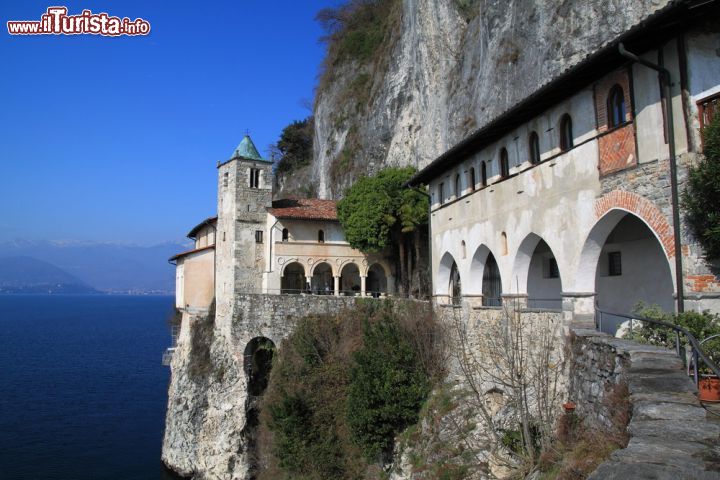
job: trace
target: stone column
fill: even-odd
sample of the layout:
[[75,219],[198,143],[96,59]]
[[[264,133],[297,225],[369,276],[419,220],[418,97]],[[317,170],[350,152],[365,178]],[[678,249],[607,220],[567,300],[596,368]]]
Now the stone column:
[[574,326],[572,327],[594,329],[595,327],[595,304],[596,292],[562,292],[563,323],[567,327]]
[[309,293],[312,293],[312,277],[310,276],[306,276],[306,288]]
[[360,276],[361,282],[361,296],[364,297],[365,297],[366,293],[366,276]]
[[339,296],[340,294],[340,276],[335,276],[333,277],[334,281],[334,294],[335,296]]

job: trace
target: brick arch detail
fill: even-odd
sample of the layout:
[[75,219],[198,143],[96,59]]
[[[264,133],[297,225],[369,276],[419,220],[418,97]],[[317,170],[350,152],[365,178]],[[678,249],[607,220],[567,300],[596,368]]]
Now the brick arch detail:
[[595,211],[596,219],[599,219],[612,209],[621,209],[629,212],[639,217],[652,229],[662,245],[668,258],[675,257],[675,252],[673,230],[665,216],[652,201],[634,193],[620,190],[614,190],[597,199],[595,203]]

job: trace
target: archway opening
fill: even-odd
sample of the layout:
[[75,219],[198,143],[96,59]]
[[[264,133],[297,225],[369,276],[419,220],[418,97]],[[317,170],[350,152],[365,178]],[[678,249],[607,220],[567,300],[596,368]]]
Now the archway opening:
[[[604,240],[595,264],[595,288],[597,305],[602,310],[620,313],[631,313],[640,301],[649,305],[656,305],[668,312],[674,311],[674,286],[669,263],[662,246],[655,235],[645,222],[633,214],[623,212],[620,219]],[[602,330],[613,335],[624,319],[603,315]]]
[[380,264],[376,263],[369,267],[366,283],[366,291],[376,298],[386,293],[387,293],[387,277],[384,269]]
[[482,288],[482,302],[483,306],[502,306],[502,289],[500,271],[497,263],[492,253],[488,253],[483,271]]
[[244,369],[248,382],[248,394],[252,396],[258,396],[262,395],[267,387],[269,379],[275,347],[274,343],[269,339],[265,337],[255,337],[247,345],[244,351]]
[[351,296],[359,294],[361,290],[361,283],[359,269],[355,263],[348,263],[341,269],[340,288],[343,295]]
[[448,290],[453,305],[460,305],[462,301],[462,292],[461,279],[457,264],[453,262],[450,272],[450,276]]
[[247,380],[247,388],[248,394],[245,404],[245,412],[246,422],[241,434],[247,442],[247,453],[252,457],[258,456],[257,428],[259,424],[259,404],[258,397],[262,396],[268,385],[273,358],[275,351],[275,344],[269,339],[265,337],[255,337],[245,346],[243,367]]
[[281,293],[286,294],[299,294],[306,290],[306,279],[304,266],[298,262],[292,262],[285,267],[281,281]]
[[562,290],[560,274],[557,262],[553,253],[548,245],[544,240],[540,239],[533,252],[529,263],[527,288],[528,300],[528,308],[560,309],[562,306],[562,299],[561,294]]
[[312,293],[321,295],[325,294],[329,295],[334,294],[334,284],[332,268],[328,263],[323,262],[314,267],[311,283]]

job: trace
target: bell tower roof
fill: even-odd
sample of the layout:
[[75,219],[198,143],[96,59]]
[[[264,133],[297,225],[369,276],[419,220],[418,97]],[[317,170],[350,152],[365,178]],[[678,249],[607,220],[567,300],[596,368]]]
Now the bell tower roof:
[[240,143],[234,151],[231,158],[238,158],[238,157],[252,160],[267,161],[261,157],[250,136],[246,134]]

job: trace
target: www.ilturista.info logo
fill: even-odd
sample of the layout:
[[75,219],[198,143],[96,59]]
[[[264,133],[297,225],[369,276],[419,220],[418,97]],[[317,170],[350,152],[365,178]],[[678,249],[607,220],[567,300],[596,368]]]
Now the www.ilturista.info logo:
[[68,10],[65,6],[48,7],[46,12],[39,21],[7,21],[8,33],[12,35],[66,35],[89,34],[108,36],[135,35],[148,35],[150,31],[150,23],[142,18],[133,19],[110,16],[105,12],[95,14],[86,9],[80,15],[67,15]]

